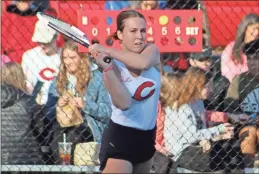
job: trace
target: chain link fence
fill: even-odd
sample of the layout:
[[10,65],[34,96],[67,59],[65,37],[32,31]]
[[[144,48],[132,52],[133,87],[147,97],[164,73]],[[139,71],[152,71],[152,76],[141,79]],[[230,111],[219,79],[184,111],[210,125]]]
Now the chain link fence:
[[[95,63],[93,59],[89,59],[84,53],[79,53],[77,45],[71,41],[39,23],[36,16],[37,11],[41,11],[57,17],[77,27],[83,19],[79,19],[80,12],[85,11],[92,14],[96,14],[96,18],[87,20],[98,28],[90,35],[92,43],[105,43],[105,39],[96,32],[109,32],[102,25],[98,25],[99,18],[97,12],[127,9],[148,10],[164,10],[168,11],[181,10],[193,10],[202,11],[202,25],[200,38],[202,42],[202,51],[192,52],[180,45],[178,50],[172,48],[171,52],[161,50],[162,76],[162,83],[160,101],[158,107],[156,146],[157,150],[151,171],[153,173],[228,172],[237,172],[258,173],[259,161],[258,147],[259,137],[258,123],[259,103],[259,16],[259,1],[198,1],[194,0],[142,1],[72,1],[68,0],[58,1],[11,1],[3,0],[2,4],[1,21],[1,73],[1,172],[6,173],[44,173],[70,173],[99,172],[99,162],[98,157],[102,135],[111,115],[111,104],[102,79],[102,71]],[[164,34],[154,27],[153,38]],[[226,122],[231,124],[234,129],[227,128]],[[158,26],[162,23],[157,22],[154,26]],[[150,39],[156,43],[160,41]],[[159,21],[159,15],[155,20]]]

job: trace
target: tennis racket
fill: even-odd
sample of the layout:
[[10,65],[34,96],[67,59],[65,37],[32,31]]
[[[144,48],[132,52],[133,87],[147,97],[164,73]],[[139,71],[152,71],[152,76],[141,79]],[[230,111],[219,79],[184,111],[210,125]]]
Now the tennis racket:
[[[38,12],[37,14],[37,18],[46,25],[50,27],[60,33],[64,35],[78,43],[88,48],[90,45],[89,39],[88,38],[81,30],[76,27],[61,20],[53,17],[42,12]],[[111,57],[106,56],[103,61],[107,63],[110,63],[112,59]]]

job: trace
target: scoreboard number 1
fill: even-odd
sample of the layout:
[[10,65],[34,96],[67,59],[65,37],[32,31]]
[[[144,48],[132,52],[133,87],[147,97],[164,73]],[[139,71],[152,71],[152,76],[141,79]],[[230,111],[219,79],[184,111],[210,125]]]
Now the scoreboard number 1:
[[106,28],[107,34],[108,35],[112,34],[111,33],[110,28]]

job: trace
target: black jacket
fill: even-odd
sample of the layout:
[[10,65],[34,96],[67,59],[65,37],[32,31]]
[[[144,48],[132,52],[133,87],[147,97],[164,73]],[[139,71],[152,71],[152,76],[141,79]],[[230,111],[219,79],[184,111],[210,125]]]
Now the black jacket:
[[219,111],[223,112],[225,111],[224,100],[227,94],[227,91],[229,87],[230,83],[229,81],[226,77],[222,76],[220,71],[216,68],[212,68],[211,70],[213,81],[212,93],[211,94],[209,98],[210,99],[205,100],[204,103],[207,110]]
[[224,102],[226,110],[227,111],[233,113],[249,113],[247,114],[259,113],[259,78],[257,78],[253,75],[247,72],[234,77],[228,91],[226,98]]
[[1,151],[1,160],[2,164],[41,164],[40,146],[36,139],[36,135],[34,135],[33,125],[31,124],[34,117],[37,113],[37,106],[34,99],[30,96],[15,88],[9,85],[1,85]]

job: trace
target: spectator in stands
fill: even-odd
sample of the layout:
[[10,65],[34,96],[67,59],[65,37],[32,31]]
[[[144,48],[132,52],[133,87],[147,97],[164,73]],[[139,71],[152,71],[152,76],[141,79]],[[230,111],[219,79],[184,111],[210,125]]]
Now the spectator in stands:
[[1,14],[2,16],[1,29],[2,33],[1,38],[1,44],[2,50],[1,48],[1,53],[7,56],[14,62],[21,63],[22,55],[23,57],[24,52],[32,48],[37,46],[37,43],[31,42],[31,40],[34,30],[35,23],[37,22],[36,12],[41,11],[54,15],[57,13],[55,9],[48,8],[48,1],[36,0],[31,1],[2,1],[2,6],[7,7],[3,9]]
[[11,62],[4,65],[1,69],[2,74],[1,77],[1,163],[5,165],[22,165],[26,164],[28,165],[39,164],[43,164],[41,157],[40,148],[39,144],[36,139],[37,135],[35,134],[36,130],[36,125],[32,124],[35,119],[37,112],[37,105],[34,99],[30,96],[27,88],[26,87],[26,78],[20,65],[13,62]]
[[[259,115],[259,55],[259,36],[258,39],[254,41],[250,42],[248,48],[251,49],[251,45],[255,45],[256,47],[252,53],[248,54],[249,50],[243,50],[247,58],[248,72],[244,72],[240,74],[235,76],[232,80],[232,82],[228,90],[228,94],[226,97],[225,104],[228,112],[235,113],[243,113]],[[250,120],[247,124],[239,125],[238,127],[239,133],[239,137],[241,140],[241,148],[243,155],[244,153],[246,167],[253,167],[254,161],[255,156],[258,151],[257,146],[259,142],[259,127],[258,116],[254,119]]]
[[237,29],[236,37],[235,41],[229,43],[223,52],[221,58],[221,69],[222,75],[228,78],[230,82],[232,81],[235,76],[248,71],[247,62],[247,56],[243,53],[242,49],[244,44],[254,40],[259,36],[259,16],[256,14],[247,14],[242,20],[239,25]]
[[[158,109],[157,123],[156,138],[156,152],[154,157],[152,170],[156,173],[167,173],[169,172],[171,167],[172,167],[173,162],[171,158],[172,154],[166,149],[164,139],[164,129],[168,129],[164,127],[165,116],[165,112],[161,106],[166,104],[164,103],[159,102]],[[168,83],[172,83],[173,85],[172,86],[173,88],[170,93],[161,93],[161,97],[162,99],[170,96],[171,100],[177,100],[179,96],[180,92],[179,90],[181,86],[180,81],[180,77],[178,74],[174,73],[165,73],[162,78],[162,82],[163,84]],[[165,86],[162,86],[161,92],[169,89]],[[170,77],[170,82],[169,79],[166,77]],[[163,101],[161,102],[167,102],[165,101],[161,100]]]
[[39,0],[14,0],[13,3],[7,6],[7,12],[12,13],[14,13],[21,16],[28,16],[35,15],[38,13],[36,12],[41,12],[47,10],[49,8],[49,4],[48,0],[43,0],[45,1]]
[[48,90],[52,80],[57,74],[59,70],[60,62],[60,51],[56,43],[57,36],[57,32],[51,28],[42,23],[43,22],[38,21],[35,26],[34,35],[33,33],[32,41],[40,45],[27,51],[23,55],[21,64],[25,73],[27,80],[27,86],[31,93],[34,89],[34,88],[38,81],[44,82],[37,99],[37,104],[43,105],[47,102]]
[[212,73],[212,78],[213,84],[212,82],[213,87],[213,91],[208,99],[205,100],[205,106],[207,110],[211,110],[224,112],[224,106],[223,102],[226,95],[229,84],[229,83],[228,79],[221,75],[220,71],[217,66],[217,62],[214,61],[212,57],[212,49],[209,47],[204,46],[202,52],[190,53],[189,64],[193,67],[197,67],[202,69],[208,72]]
[[39,46],[35,47],[26,51],[23,55],[21,64],[26,77],[26,84],[30,95],[33,91],[37,91],[36,97],[36,101],[41,107],[40,112],[39,110],[39,115],[41,115],[41,120],[43,121],[44,127],[41,131],[39,137],[39,141],[43,149],[44,155],[44,160],[51,164],[52,160],[49,160],[50,152],[49,144],[50,140],[49,136],[50,132],[50,128],[51,126],[48,119],[44,116],[43,109],[47,101],[48,93],[49,88],[51,83],[54,78],[58,73],[61,60],[60,59],[60,50],[56,44],[57,36],[57,32],[51,28],[45,25],[41,22],[37,21],[35,25],[34,32],[31,40]]
[[[104,85],[101,72],[98,71],[98,67],[91,64],[87,55],[78,51],[78,45],[72,41],[67,41],[64,46],[61,55],[61,63],[59,72],[57,78],[55,78],[50,88],[49,93],[48,101],[45,108],[46,117],[54,123],[53,131],[55,131],[54,140],[52,143],[53,150],[57,153],[55,156],[58,160],[58,144],[56,143],[63,141],[62,137],[62,133],[67,133],[67,141],[73,142],[73,148],[76,143],[88,142],[93,140],[100,143],[101,141],[103,131],[107,124],[108,123],[111,112],[109,97]],[[56,111],[57,107],[67,106],[68,102],[78,108],[81,112],[84,119],[83,123],[77,126],[67,127],[62,128],[56,121]],[[66,94],[69,90],[72,94],[73,100],[69,102]]]
[[[206,123],[205,110],[204,105],[202,100],[206,99],[211,91],[211,75],[205,71],[198,68],[191,67],[188,71],[182,78],[179,98],[173,100],[171,95],[166,94],[171,91],[174,92],[174,83],[169,83],[171,78],[170,76],[164,77],[169,79],[162,84],[161,97],[161,101],[166,114],[165,119],[165,126],[164,133],[166,149],[171,153],[172,153],[175,166],[197,171],[204,172],[214,171],[219,169],[223,170],[227,169],[227,166],[222,166],[225,157],[229,150],[224,150],[218,146],[217,141],[231,138],[233,134],[233,127],[227,123],[216,126],[211,128],[207,128]],[[210,143],[211,140],[215,142]],[[199,144],[202,146],[195,146]]]
[[120,10],[126,8],[128,8],[129,7],[131,2],[130,2],[126,0],[124,1],[106,1],[104,5],[105,6],[105,10]]
[[143,0],[139,1],[131,1],[131,7],[132,9],[143,10],[151,10],[158,9],[159,7],[159,2],[155,0]]
[[241,120],[248,119],[249,116],[245,114],[241,114],[237,115],[230,113],[225,113],[224,102],[224,100],[226,96],[228,87],[229,87],[229,83],[228,79],[221,75],[217,66],[217,63],[213,60],[212,55],[212,50],[210,47],[204,46],[202,52],[198,52],[192,53],[189,54],[189,63],[191,67],[195,67],[200,68],[212,74],[212,87],[213,89],[210,95],[204,102],[206,110],[206,115],[208,123],[206,124],[212,123],[212,124],[220,122],[227,122],[229,118],[233,121],[236,122],[240,122]]

